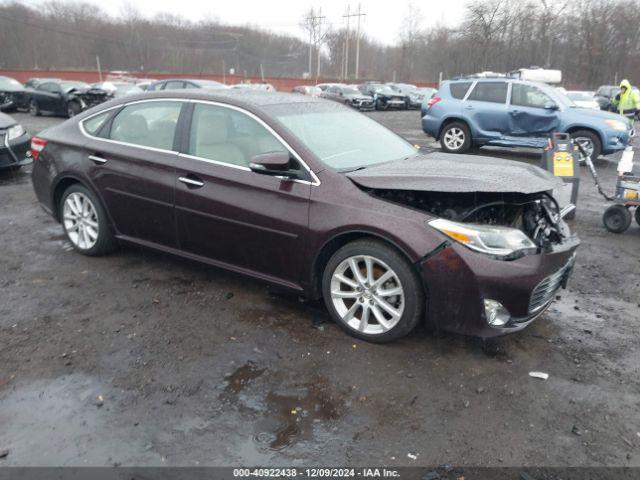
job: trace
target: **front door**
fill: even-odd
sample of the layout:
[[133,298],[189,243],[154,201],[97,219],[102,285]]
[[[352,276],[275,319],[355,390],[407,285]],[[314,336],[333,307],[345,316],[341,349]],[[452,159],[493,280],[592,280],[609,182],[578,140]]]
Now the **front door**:
[[92,136],[85,146],[89,175],[102,197],[115,226],[118,235],[131,239],[171,247],[177,247],[174,212],[174,187],[177,152],[174,146],[175,132],[183,102],[173,101],[150,101],[132,104],[125,107],[105,127],[104,138]]
[[301,181],[285,180],[253,172],[248,168],[252,158],[258,154],[287,150],[281,141],[260,121],[243,111],[220,105],[196,103],[193,108],[192,119],[184,154],[180,155],[176,178],[176,212],[180,249],[233,268],[296,287],[299,283],[299,272],[307,237],[309,202],[311,184],[306,171],[298,164]]
[[509,107],[510,136],[520,139],[522,143],[526,143],[538,147],[543,147],[546,143],[550,133],[559,129],[560,121],[556,103],[544,92],[537,86],[515,82],[512,85],[511,97]]

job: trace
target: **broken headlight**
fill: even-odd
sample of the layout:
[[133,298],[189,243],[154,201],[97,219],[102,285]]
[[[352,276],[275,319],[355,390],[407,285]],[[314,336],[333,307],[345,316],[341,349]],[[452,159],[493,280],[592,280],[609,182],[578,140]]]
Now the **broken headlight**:
[[18,124],[8,128],[7,132],[8,140],[12,140],[17,138],[25,134],[26,132],[24,128],[20,125]]
[[427,222],[430,226],[436,229],[458,242],[473,250],[487,254],[500,257],[511,257],[526,250],[532,249],[535,250],[537,246],[521,231],[514,228],[492,225],[464,224],[451,221],[440,218]]

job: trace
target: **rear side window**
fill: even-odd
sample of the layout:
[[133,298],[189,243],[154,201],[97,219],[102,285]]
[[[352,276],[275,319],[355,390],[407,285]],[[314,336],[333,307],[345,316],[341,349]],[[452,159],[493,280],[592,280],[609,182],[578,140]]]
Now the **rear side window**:
[[458,83],[453,83],[449,85],[450,91],[453,98],[459,99],[463,99],[472,83],[470,82],[460,82]]
[[467,100],[506,104],[508,86],[506,82],[478,82],[469,96]]
[[174,138],[182,103],[173,101],[161,102],[154,101],[130,105],[124,108],[114,119],[111,126],[110,139],[141,146],[150,147],[165,150],[173,150]]
[[96,136],[109,117],[112,111],[108,111],[97,115],[83,121],[82,125],[86,133],[93,136]]

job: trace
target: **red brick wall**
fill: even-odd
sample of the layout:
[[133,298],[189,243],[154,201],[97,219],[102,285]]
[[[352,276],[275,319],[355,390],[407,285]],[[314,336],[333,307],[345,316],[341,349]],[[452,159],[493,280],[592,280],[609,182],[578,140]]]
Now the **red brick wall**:
[[[0,69],[0,75],[14,78],[23,83],[30,78],[37,77],[52,77],[70,80],[84,81],[90,83],[99,82],[99,72],[92,70],[19,70]],[[222,75],[202,74],[183,74],[148,72],[143,74],[137,73],[131,73],[131,77],[156,79],[175,78],[199,78],[220,81],[230,85],[242,82],[246,77],[238,75],[228,75],[224,78]],[[291,91],[293,87],[300,85],[313,85],[316,83],[314,79],[309,79],[282,77],[265,77],[265,82],[270,83],[279,91]],[[255,83],[261,83],[261,77],[248,77],[245,79]],[[416,85],[427,87],[435,87],[436,84],[420,82]],[[339,80],[327,79],[321,79],[320,83],[335,81],[339,83]],[[103,72],[103,80],[108,74],[108,72]]]

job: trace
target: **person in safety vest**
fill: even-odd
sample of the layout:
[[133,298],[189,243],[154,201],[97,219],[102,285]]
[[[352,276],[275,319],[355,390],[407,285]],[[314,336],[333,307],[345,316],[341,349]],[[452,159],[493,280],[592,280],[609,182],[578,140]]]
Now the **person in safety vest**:
[[625,79],[620,83],[621,92],[615,96],[613,100],[613,105],[614,111],[628,118],[633,119],[640,108],[640,94],[637,90],[633,90],[629,81]]

